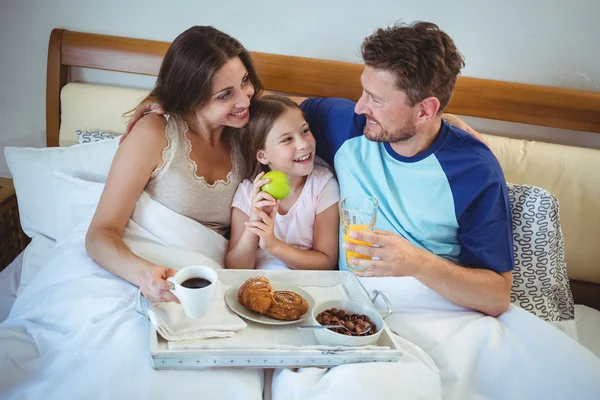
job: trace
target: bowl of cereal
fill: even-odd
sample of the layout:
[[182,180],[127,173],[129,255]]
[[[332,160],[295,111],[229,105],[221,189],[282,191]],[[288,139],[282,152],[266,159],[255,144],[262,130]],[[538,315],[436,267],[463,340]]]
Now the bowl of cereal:
[[313,330],[316,339],[321,345],[332,346],[351,346],[349,347],[372,345],[376,343],[383,330],[384,320],[377,310],[349,300],[333,300],[318,304],[313,308],[312,315],[312,321],[313,325],[341,326],[338,328],[326,328]]

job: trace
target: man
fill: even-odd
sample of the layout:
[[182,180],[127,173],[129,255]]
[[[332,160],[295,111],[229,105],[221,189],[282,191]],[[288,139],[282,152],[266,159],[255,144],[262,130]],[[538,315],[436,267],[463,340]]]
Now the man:
[[[359,276],[412,276],[454,303],[493,316],[503,313],[509,307],[513,264],[511,219],[506,184],[501,167],[489,149],[470,134],[443,121],[442,114],[451,97],[457,77],[464,63],[451,38],[432,23],[420,22],[409,26],[401,25],[379,30],[365,39],[361,49],[365,67],[361,80],[364,92],[357,103],[345,99],[315,98],[305,100],[301,105],[317,142],[317,153],[335,167],[343,197],[362,193],[378,198],[379,204],[376,232],[352,232],[351,237],[377,245],[370,247],[346,243],[340,234],[340,268],[345,269],[344,249],[371,256],[372,260],[349,260],[362,271]],[[148,110],[164,113],[159,105],[148,103],[139,106],[126,131]]]
[[375,244],[372,248],[344,242],[340,234],[340,268],[345,268],[344,249],[370,256],[374,259],[354,259],[349,262],[364,271],[356,274],[362,276],[412,276],[444,297],[462,306],[478,310],[494,317],[507,310],[510,302],[513,262],[511,218],[505,179],[499,164],[489,148],[469,134],[442,121],[442,112],[450,100],[458,74],[464,63],[452,40],[433,23],[420,22],[409,26],[401,25],[379,30],[364,40],[361,51],[365,66],[361,79],[363,92],[357,103],[344,99],[318,98],[305,100],[302,105],[312,131],[317,139],[317,148],[321,157],[334,166],[340,183],[341,198],[351,195],[364,194],[378,198],[379,204],[376,231],[372,233],[355,231],[350,235],[355,239]]

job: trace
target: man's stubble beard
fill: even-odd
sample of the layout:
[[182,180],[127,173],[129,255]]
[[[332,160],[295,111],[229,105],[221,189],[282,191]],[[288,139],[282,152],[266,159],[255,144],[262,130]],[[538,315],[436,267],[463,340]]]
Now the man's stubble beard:
[[407,141],[411,139],[417,134],[416,129],[416,123],[412,120],[407,120],[405,124],[400,128],[394,131],[395,132],[390,132],[382,127],[380,133],[375,134],[368,132],[368,126],[366,124],[363,132],[365,137],[369,140],[375,142],[387,142],[392,143],[403,142]]

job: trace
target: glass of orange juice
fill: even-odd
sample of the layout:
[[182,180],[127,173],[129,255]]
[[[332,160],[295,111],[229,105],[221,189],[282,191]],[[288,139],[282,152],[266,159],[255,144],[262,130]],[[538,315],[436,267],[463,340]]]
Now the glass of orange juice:
[[[342,225],[344,237],[344,241],[355,244],[369,246],[373,245],[370,243],[354,239],[349,236],[351,231],[371,231],[375,228],[377,214],[378,202],[374,197],[363,195],[354,195],[343,198],[339,203],[339,208],[340,220]],[[346,250],[345,253],[347,268],[351,271],[362,271],[363,269],[350,264],[349,260],[353,258],[362,259],[371,259],[371,257],[354,252]]]

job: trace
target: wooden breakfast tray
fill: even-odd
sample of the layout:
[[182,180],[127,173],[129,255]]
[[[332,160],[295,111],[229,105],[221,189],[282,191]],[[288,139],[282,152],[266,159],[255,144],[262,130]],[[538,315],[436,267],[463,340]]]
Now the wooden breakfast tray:
[[[150,323],[150,349],[152,365],[156,369],[195,369],[211,367],[264,368],[285,367],[332,366],[350,363],[377,362],[394,362],[399,360],[403,353],[386,324],[377,343],[373,346],[349,348],[320,346],[311,331],[296,329],[300,325],[311,325],[310,318],[296,324],[281,326],[266,325],[246,320],[247,328],[237,332],[234,337],[172,342],[168,342],[157,333]],[[317,304],[323,301],[348,299],[372,308],[376,308],[359,281],[352,273],[344,271],[273,271],[241,270],[218,270],[219,279],[222,284],[229,287],[234,286],[238,287],[248,278],[258,275],[264,276],[273,282],[281,282],[292,283],[309,292]]]

